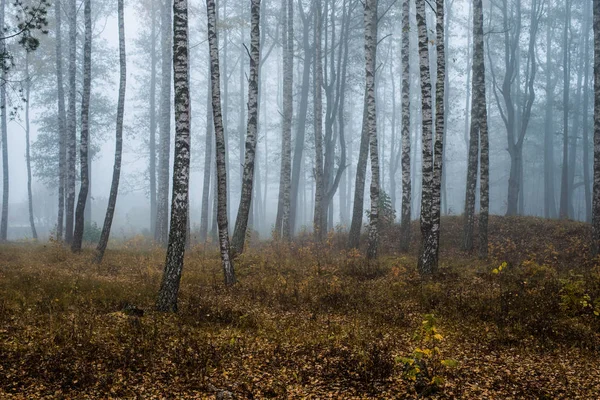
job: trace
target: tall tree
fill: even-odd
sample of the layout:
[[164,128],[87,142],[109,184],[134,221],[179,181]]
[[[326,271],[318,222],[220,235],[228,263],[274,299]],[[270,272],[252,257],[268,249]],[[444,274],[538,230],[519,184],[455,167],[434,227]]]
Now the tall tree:
[[233,250],[237,253],[243,252],[249,214],[251,210],[254,178],[254,169],[256,149],[258,121],[259,66],[260,60],[260,0],[251,0],[251,36],[250,59],[250,74],[248,82],[248,111],[247,132],[245,148],[245,156],[240,204],[236,221],[232,243]]
[[156,231],[157,203],[157,190],[156,145],[156,130],[157,126],[156,117],[156,86],[157,70],[156,66],[157,62],[156,49],[156,0],[151,0],[151,30],[150,34],[151,38],[150,59],[151,64],[150,69],[150,88],[149,111],[149,125],[150,130],[149,135],[149,164],[150,194],[150,231],[153,235]]
[[171,45],[171,35],[172,19],[170,2],[164,2],[161,8],[161,79],[160,102],[159,146],[158,184],[155,241],[162,245],[166,245],[168,236],[168,209],[170,142],[171,118],[171,54],[172,50]]
[[212,146],[214,140],[212,114],[211,97],[211,90],[210,85],[207,85],[206,112],[206,124],[204,158],[203,186],[202,197],[200,232],[200,241],[205,243],[208,237],[209,223],[210,187],[212,174],[211,173],[213,164],[213,150]]
[[322,96],[323,77],[322,54],[322,29],[323,19],[320,4],[316,2],[315,12],[314,35],[315,51],[314,74],[314,98],[313,102],[314,110],[314,131],[315,153],[315,194],[313,224],[315,236],[320,242],[325,237],[326,229],[323,218],[325,211],[324,187],[323,142],[323,119]]
[[377,40],[377,0],[366,0],[364,12],[365,34],[365,49],[366,95],[365,102],[367,122],[367,129],[369,137],[369,148],[371,163],[371,173],[370,196],[371,204],[370,211],[369,232],[367,254],[367,259],[373,259],[377,257],[379,241],[379,208],[380,186],[378,148],[377,133],[375,83]]
[[593,206],[592,229],[592,250],[594,255],[598,255],[600,251],[600,0],[593,0],[593,20],[594,42],[594,135],[594,164],[593,177],[594,181],[593,188]]
[[28,202],[29,220],[33,239],[37,241],[38,237],[34,220],[33,206],[32,183],[30,148],[30,103],[31,83],[31,79],[29,71],[29,60],[30,56],[29,51],[26,50],[25,63],[25,100],[26,98],[25,107],[25,122],[26,144],[26,158],[27,180]]
[[117,8],[118,10],[119,52],[120,76],[116,124],[115,147],[115,157],[111,187],[106,214],[99,242],[97,246],[95,260],[98,264],[102,261],[108,242],[115,210],[119,186],[122,156],[123,138],[123,129],[124,109],[126,85],[126,54],[124,24],[124,0],[118,0]]
[[69,56],[68,79],[69,90],[68,95],[68,104],[66,130],[67,130],[67,139],[66,143],[67,155],[66,207],[65,218],[65,239],[66,243],[71,244],[73,240],[73,233],[75,194],[76,166],[76,135],[77,127],[76,104],[76,84],[77,66],[76,62],[77,48],[77,0],[69,0]]
[[433,133],[432,94],[431,76],[429,66],[429,44],[425,5],[425,0],[416,0],[419,52],[419,60],[421,84],[422,135],[422,181],[421,210],[420,221],[422,237],[422,253],[418,265],[421,274],[430,274],[435,273],[430,254],[426,259],[423,255],[427,249],[426,242],[431,239],[432,221],[433,160],[433,151],[432,147]]
[[[484,49],[483,16],[483,9],[482,0],[474,0],[473,31],[473,37],[474,41],[473,58],[474,102],[477,109],[477,116],[474,121],[478,124],[480,147],[480,205],[479,228],[479,258],[487,258],[488,252],[488,225],[489,203],[489,147],[486,91]],[[534,4],[537,0],[533,0]],[[533,79],[529,82],[533,83]]]
[[568,154],[569,150],[569,109],[570,67],[569,33],[571,21],[571,0],[565,0],[565,16],[563,34],[563,124],[563,161],[561,177],[561,189],[559,213],[559,217],[562,219],[568,218],[569,214],[569,184],[568,180],[569,172],[569,158]]
[[213,118],[216,144],[217,188],[218,203],[217,214],[220,250],[223,270],[226,285],[233,285],[236,281],[233,262],[230,256],[230,244],[228,232],[227,197],[227,173],[225,161],[225,141],[221,103],[218,38],[216,20],[215,0],[207,0],[208,36],[210,53],[212,100]]
[[92,35],[91,0],[84,0],[84,20],[85,28],[83,60],[83,89],[81,111],[80,153],[80,189],[78,197],[75,219],[75,226],[71,248],[73,252],[77,252],[81,251],[84,229],[85,219],[84,215],[89,189],[88,151],[91,84],[91,57]]
[[590,58],[589,55],[589,31],[591,19],[590,16],[590,3],[586,2],[584,11],[585,19],[585,23],[583,32],[584,36],[584,69],[585,67],[584,78],[583,123],[583,173],[584,189],[586,212],[586,221],[591,222],[592,218],[592,197],[589,162],[590,155],[589,126],[588,117],[590,85],[589,84],[589,74],[590,70],[589,63]]
[[410,245],[411,233],[411,203],[412,199],[411,168],[411,147],[410,126],[411,122],[410,109],[410,4],[410,0],[403,0],[402,10],[403,14],[402,19],[402,52],[401,56],[402,70],[402,131],[401,135],[402,139],[402,154],[401,158],[402,170],[402,195],[401,218],[401,231],[400,250],[407,251]]
[[282,125],[282,144],[279,197],[276,225],[277,236],[280,236],[287,241],[291,238],[290,211],[291,167],[291,137],[293,110],[293,44],[294,40],[293,21],[293,0],[282,0],[282,40],[283,72],[283,102]]
[[64,92],[63,71],[62,60],[63,62],[62,43],[62,13],[61,0],[56,0],[55,6],[56,42],[56,73],[58,113],[59,149],[59,165],[58,202],[57,225],[57,238],[60,242],[63,238],[65,199],[66,169],[66,141],[67,137],[66,124],[65,97]]
[[[8,62],[3,59],[7,53],[6,40],[0,40],[2,59],[1,77],[0,88],[0,117],[2,148],[3,185],[2,208],[2,212],[0,226],[0,241],[6,241],[8,229],[8,212],[9,190],[9,169],[8,154],[7,111],[6,93],[7,69],[4,65]],[[1,0],[0,5],[0,27],[4,27],[5,22],[6,0]]]
[[157,303],[157,310],[165,312],[177,312],[177,299],[184,259],[186,244],[186,234],[189,200],[190,154],[190,124],[191,120],[189,80],[188,0],[174,0],[173,5],[174,22],[173,27],[173,52],[175,123],[175,147],[173,171],[173,187],[169,236],[165,267]]

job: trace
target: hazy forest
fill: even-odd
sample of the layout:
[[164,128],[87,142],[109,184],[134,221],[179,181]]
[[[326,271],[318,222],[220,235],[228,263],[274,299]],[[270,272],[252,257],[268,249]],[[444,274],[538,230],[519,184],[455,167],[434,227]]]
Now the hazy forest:
[[0,399],[396,399],[600,399],[600,0],[0,0],[0,137],[2,168],[0,226]]

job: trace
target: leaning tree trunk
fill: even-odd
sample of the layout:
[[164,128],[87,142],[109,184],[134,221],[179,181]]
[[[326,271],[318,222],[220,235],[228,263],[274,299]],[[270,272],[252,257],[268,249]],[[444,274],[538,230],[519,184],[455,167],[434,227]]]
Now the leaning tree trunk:
[[189,204],[190,148],[190,124],[191,118],[189,84],[188,14],[188,0],[174,0],[173,5],[174,22],[173,27],[173,51],[175,126],[175,145],[173,170],[171,216],[168,245],[165,266],[157,303],[157,310],[165,312],[176,312],[178,292],[184,260],[184,256],[186,245],[186,233]]
[[402,5],[403,9],[402,30],[402,88],[402,130],[401,134],[402,140],[402,154],[401,158],[402,170],[402,196],[401,219],[400,251],[407,251],[409,247],[411,238],[411,203],[412,199],[411,172],[411,161],[410,110],[410,4],[409,0],[404,0]]
[[246,148],[242,184],[240,204],[236,221],[232,242],[233,251],[238,254],[243,252],[249,215],[251,209],[254,177],[254,169],[257,137],[258,111],[259,74],[260,52],[260,0],[252,0],[251,5],[251,36],[250,59],[250,74],[248,84],[248,110],[247,133],[245,148]]
[[379,241],[379,197],[380,187],[377,133],[375,83],[376,61],[377,31],[377,0],[367,0],[365,3],[364,15],[365,27],[365,56],[366,88],[367,127],[369,138],[369,145],[371,164],[371,174],[370,197],[371,201],[367,255],[367,259],[376,259]]
[[212,101],[214,128],[216,140],[217,187],[218,202],[217,215],[219,235],[219,241],[222,264],[225,280],[225,284],[229,286],[235,284],[236,281],[233,263],[230,256],[230,245],[228,233],[227,194],[227,174],[225,160],[225,142],[221,104],[220,81],[218,39],[217,32],[216,19],[215,0],[207,0],[208,34],[210,53]]
[[26,88],[25,121],[26,125],[25,129],[26,135],[26,157],[27,179],[28,201],[29,220],[33,239],[37,241],[38,237],[34,221],[33,206],[32,183],[30,148],[30,102],[31,80],[29,73],[29,53],[27,50],[25,61],[25,74]]
[[593,201],[592,234],[592,250],[594,255],[598,255],[600,251],[600,0],[594,0],[593,5],[594,54],[594,151],[593,188]]
[[315,44],[314,83],[314,124],[315,146],[315,193],[314,216],[313,221],[315,237],[318,241],[322,241],[326,233],[326,228],[323,224],[323,215],[325,211],[324,163],[323,154],[322,88],[323,82],[322,49],[321,39],[322,29],[322,19],[320,4],[317,4],[315,10],[314,38]]
[[417,18],[419,45],[419,59],[422,97],[422,179],[421,211],[420,219],[422,238],[422,253],[418,263],[419,271],[422,274],[430,274],[434,272],[430,255],[423,257],[426,249],[425,243],[431,235],[432,225],[432,191],[433,169],[432,128],[433,128],[432,105],[431,80],[429,66],[429,45],[427,25],[425,11],[425,0],[417,0],[416,6],[417,10]]
[[119,47],[120,77],[117,111],[116,130],[115,159],[111,187],[108,204],[100,240],[97,246],[97,252],[95,260],[98,264],[102,261],[108,242],[115,210],[118,192],[121,168],[123,137],[123,129],[124,109],[126,85],[126,61],[123,2],[125,0],[118,0]]
[[172,20],[171,9],[167,1],[162,7],[161,20],[161,52],[162,56],[161,75],[160,112],[159,135],[159,154],[158,177],[157,209],[155,239],[160,245],[166,245],[168,236],[168,207],[170,146],[171,114],[171,50],[171,32]]
[[479,258],[487,258],[488,252],[488,226],[489,204],[489,146],[487,116],[486,87],[485,76],[483,19],[483,9],[482,0],[475,0],[474,9],[473,25],[474,33],[473,70],[473,80],[477,87],[474,87],[474,95],[475,99],[474,103],[477,108],[477,116],[476,121],[478,124],[480,140],[480,204],[479,227]]
[[81,111],[80,155],[80,176],[81,180],[75,218],[75,225],[71,249],[74,253],[81,251],[84,229],[85,220],[84,216],[89,186],[88,155],[89,127],[91,84],[91,49],[92,33],[91,10],[91,0],[85,0],[84,5],[84,17],[85,29],[83,63],[83,89]]
[[67,137],[66,124],[65,97],[64,93],[63,70],[62,63],[63,59],[62,48],[62,16],[61,1],[57,0],[55,4],[56,34],[56,67],[58,106],[59,153],[59,174],[57,228],[56,234],[59,241],[63,240],[64,221],[65,199],[66,165],[66,135]]
[[65,230],[65,240],[69,245],[73,240],[74,207],[75,199],[76,161],[76,133],[77,129],[76,104],[76,79],[77,67],[76,63],[77,45],[77,0],[69,0],[69,66],[68,70],[69,90],[68,97],[67,126],[67,168],[66,197]]

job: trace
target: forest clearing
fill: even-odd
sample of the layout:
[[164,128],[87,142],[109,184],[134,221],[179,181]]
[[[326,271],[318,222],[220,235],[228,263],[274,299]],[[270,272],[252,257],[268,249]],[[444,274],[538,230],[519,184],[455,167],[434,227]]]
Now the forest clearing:
[[[177,314],[153,311],[164,264],[164,251],[138,237],[113,246],[102,264],[91,264],[92,250],[74,254],[56,242],[45,245],[18,243],[0,246],[0,397],[7,399],[128,398],[409,398],[423,397],[445,399],[594,399],[600,391],[600,316],[600,266],[598,260],[588,258],[590,227],[584,223],[524,218],[491,217],[489,226],[490,260],[482,261],[461,251],[456,232],[462,225],[462,217],[445,217],[442,224],[440,269],[436,276],[421,278],[416,269],[418,242],[415,237],[407,254],[397,255],[397,226],[382,234],[381,257],[368,265],[360,252],[344,250],[345,236],[332,233],[321,246],[302,236],[290,245],[276,241],[254,243],[236,262],[238,285],[224,286],[217,249],[194,245],[186,254]],[[420,352],[432,383],[411,378],[407,361]],[[433,314],[436,339],[422,330]]]

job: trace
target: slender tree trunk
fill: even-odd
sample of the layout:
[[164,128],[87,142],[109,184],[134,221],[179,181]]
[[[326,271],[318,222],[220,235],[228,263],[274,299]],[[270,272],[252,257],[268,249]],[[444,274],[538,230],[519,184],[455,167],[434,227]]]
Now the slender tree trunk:
[[77,45],[77,0],[69,0],[69,67],[68,72],[69,86],[68,101],[67,124],[67,162],[66,205],[65,240],[69,245],[73,240],[73,231],[74,215],[75,193],[76,167],[76,133],[77,129],[76,112],[76,75],[77,67],[76,63]]
[[211,89],[209,85],[207,85],[206,112],[206,133],[205,144],[204,167],[203,189],[202,196],[201,222],[200,227],[200,242],[206,242],[209,229],[209,196],[213,162],[212,152],[213,154],[212,144],[214,139],[212,115],[211,96]]
[[487,258],[488,254],[488,226],[489,204],[489,144],[487,114],[487,106],[484,53],[483,12],[482,0],[475,0],[473,26],[474,32],[474,51],[473,56],[474,80],[477,84],[476,105],[478,114],[477,118],[480,140],[480,204],[479,227],[479,257],[483,259]]
[[425,8],[426,7],[425,0],[416,0],[419,47],[419,58],[421,85],[422,121],[422,173],[421,206],[420,221],[422,237],[422,253],[418,263],[419,272],[424,275],[434,273],[433,259],[428,250],[427,241],[430,240],[432,228],[433,178],[433,166],[432,131],[433,127],[432,104],[432,89],[429,62],[429,44]]
[[598,255],[600,248],[600,0],[593,0],[593,7],[594,53],[594,145],[594,167],[593,204],[592,231],[592,254]]
[[291,160],[291,136],[293,108],[293,2],[289,0],[282,0],[282,31],[283,75],[283,104],[282,127],[282,148],[280,178],[279,197],[276,227],[276,235],[286,240],[291,240],[290,219]]
[[80,155],[80,171],[81,181],[77,204],[75,219],[75,225],[71,250],[74,252],[80,252],[81,250],[85,221],[84,215],[89,187],[88,154],[89,128],[89,118],[90,112],[89,108],[91,91],[91,48],[92,42],[91,0],[84,0],[84,16],[85,30],[83,60],[83,89],[81,111]]
[[309,40],[309,30],[310,26],[308,18],[304,14],[302,7],[300,7],[300,11],[303,23],[303,50],[304,54],[302,78],[302,85],[297,120],[292,170],[290,209],[290,230],[293,235],[296,231],[298,219],[298,208],[299,186],[301,167],[304,158],[303,154],[305,138],[307,113],[308,109],[308,100],[310,85],[310,67],[312,63],[313,49],[310,45]]
[[238,254],[243,253],[249,215],[252,204],[252,200],[254,177],[254,169],[257,137],[258,121],[259,66],[260,62],[260,0],[252,0],[251,5],[251,36],[250,59],[250,75],[248,83],[248,110],[247,133],[245,148],[246,150],[245,155],[241,194],[240,204],[236,221],[232,243],[233,251]]
[[28,201],[29,220],[33,239],[37,241],[38,237],[34,221],[33,206],[32,183],[30,148],[30,102],[31,80],[29,72],[29,53],[27,50],[25,60],[25,77],[26,91],[25,96],[26,100],[25,105],[25,116],[26,150],[26,157],[27,179]]
[[323,17],[322,18],[320,4],[316,2],[315,13],[314,33],[315,49],[314,88],[314,124],[315,146],[315,203],[313,221],[315,236],[318,241],[322,241],[326,233],[326,228],[323,223],[323,216],[326,209],[324,179],[323,141],[322,98],[323,75],[322,56],[322,45],[321,41]]
[[561,180],[561,190],[559,216],[562,220],[568,218],[569,214],[569,203],[568,199],[569,189],[568,179],[569,173],[568,145],[569,139],[569,97],[570,75],[570,62],[569,39],[569,33],[571,17],[571,0],[566,0],[565,5],[566,9],[563,36],[563,110],[563,162]]
[[555,179],[554,170],[554,97],[555,82],[551,78],[551,72],[553,67],[552,60],[551,26],[548,23],[546,34],[546,79],[545,90],[546,94],[545,119],[544,148],[544,214],[545,218],[556,218],[557,214],[555,198],[555,190],[554,183]]
[[[468,154],[465,206],[464,218],[463,245],[464,250],[471,251],[473,248],[473,237],[476,189],[477,180],[478,158],[480,135],[479,128],[480,124],[478,119],[479,117],[477,100],[475,96],[480,86],[476,79],[480,76],[474,77],[477,72],[475,62],[473,62],[473,70],[472,91],[473,97],[471,103],[471,121]],[[476,22],[480,17],[479,13],[473,9],[473,37],[475,42],[475,36],[478,29]],[[473,58],[475,56],[473,51]]]
[[370,199],[371,201],[369,235],[367,254],[367,259],[375,259],[377,256],[379,241],[379,203],[380,187],[377,133],[375,85],[377,33],[377,0],[366,0],[364,13],[365,29],[366,97],[365,103],[367,110],[367,127],[369,138],[369,149],[371,157],[371,172]]
[[174,22],[173,27],[173,64],[175,120],[175,146],[173,172],[173,187],[169,236],[165,266],[157,303],[157,310],[165,312],[176,312],[179,287],[184,260],[186,244],[186,232],[189,207],[190,151],[190,123],[191,119],[189,81],[188,14],[188,0],[174,0],[173,5]]
[[63,59],[62,46],[62,17],[61,0],[56,0],[55,4],[56,36],[56,67],[57,85],[58,107],[59,150],[59,176],[58,199],[57,230],[57,240],[61,241],[63,239],[64,223],[65,197],[66,167],[66,142],[67,138],[66,121],[65,101],[62,63]]
[[97,251],[95,260],[98,264],[102,261],[108,242],[115,210],[119,186],[121,167],[123,140],[123,129],[124,109],[126,85],[126,53],[125,42],[124,19],[124,0],[118,0],[118,17],[120,76],[118,100],[117,111],[115,145],[115,157],[111,187],[108,204],[100,239],[96,251]]
[[436,5],[436,13],[437,17],[436,30],[437,66],[436,99],[435,133],[432,177],[431,186],[431,226],[428,235],[422,238],[422,255],[421,272],[428,274],[435,273],[438,268],[439,245],[440,235],[441,197],[441,190],[443,170],[443,152],[446,113],[445,112],[445,101],[446,97],[445,92],[446,77],[445,62],[446,58],[445,53],[445,34],[444,11],[444,0],[437,0]]
[[208,34],[210,53],[212,97],[213,118],[216,141],[216,148],[218,207],[217,214],[219,233],[219,240],[222,263],[226,285],[233,285],[236,281],[233,263],[230,257],[230,246],[228,232],[227,197],[227,174],[225,160],[225,140],[221,107],[220,79],[218,45],[218,40],[216,22],[215,0],[207,0]]
[[[2,141],[3,183],[2,212],[0,226],[0,241],[3,242],[7,241],[8,225],[8,213],[9,191],[9,173],[7,129],[7,111],[6,92],[7,72],[3,63],[1,69],[0,96],[0,105],[1,112],[0,120]],[[2,0],[0,4],[0,27],[5,27],[5,22],[6,0]],[[2,54],[6,54],[6,41],[2,40],[0,45]]]
[[591,222],[592,218],[592,195],[591,191],[589,161],[590,156],[588,111],[589,105],[589,94],[590,90],[589,86],[589,73],[590,69],[589,62],[590,58],[589,51],[589,40],[590,20],[590,3],[586,2],[584,16],[585,14],[585,26],[583,32],[585,36],[584,41],[584,61],[585,59],[584,66],[585,70],[584,77],[583,120],[583,174],[586,214],[586,222]]
[[405,252],[409,248],[411,237],[411,203],[412,199],[411,168],[411,136],[410,129],[411,125],[410,104],[410,0],[403,0],[402,39],[402,131],[402,154],[401,158],[402,170],[402,195],[401,218],[401,227],[400,250]]
[[149,114],[150,129],[149,148],[149,168],[150,190],[150,231],[152,235],[156,234],[157,198],[157,192],[156,181],[157,177],[156,170],[156,85],[156,66],[157,62],[156,51],[156,0],[151,0],[151,52],[150,56],[151,60],[150,89]]
[[172,82],[171,71],[172,54],[171,37],[172,17],[170,3],[166,1],[161,8],[161,53],[162,57],[161,74],[160,112],[159,133],[159,155],[158,178],[157,208],[155,238],[156,242],[162,245],[167,245],[169,221],[168,222],[169,180],[170,144],[171,116],[171,86]]

